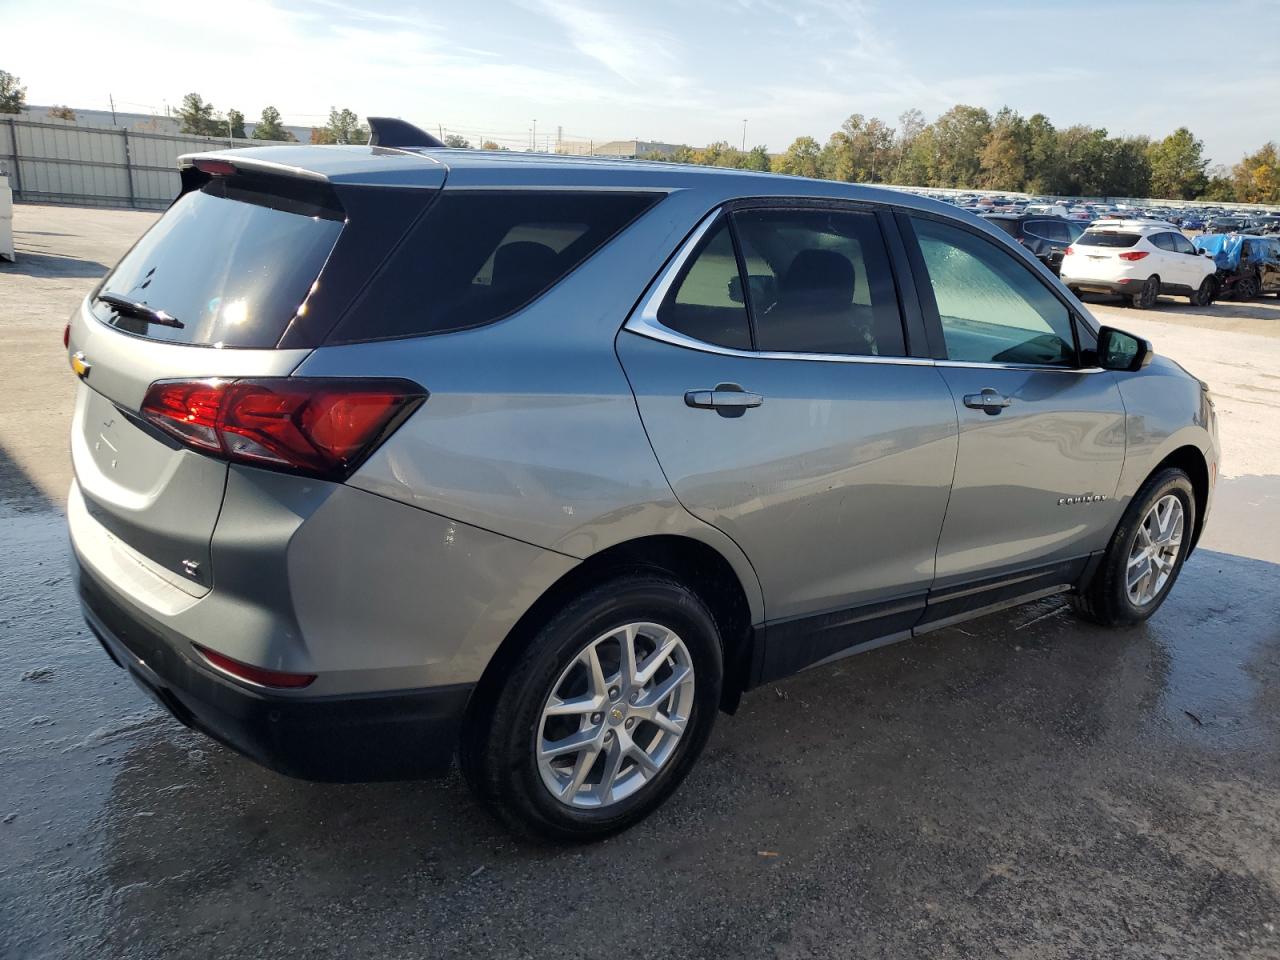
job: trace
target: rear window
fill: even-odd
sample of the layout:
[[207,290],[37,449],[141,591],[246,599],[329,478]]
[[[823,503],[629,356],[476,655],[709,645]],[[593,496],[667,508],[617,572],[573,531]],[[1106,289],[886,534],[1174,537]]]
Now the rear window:
[[327,343],[344,343],[433,334],[479,326],[504,318],[549,289],[660,198],[661,194],[630,194],[611,192],[445,192],[435,201],[419,225],[388,261],[364,296],[330,333]]
[[1110,231],[1085,231],[1075,243],[1082,246],[1113,247],[1133,247],[1140,238],[1139,234]]
[[150,339],[204,346],[269,348],[275,346],[316,280],[343,227],[344,214],[326,187],[299,181],[220,176],[179,198],[113,270],[97,293],[109,293],[169,315],[182,326],[161,325],[96,299],[91,309],[99,319],[129,333]]

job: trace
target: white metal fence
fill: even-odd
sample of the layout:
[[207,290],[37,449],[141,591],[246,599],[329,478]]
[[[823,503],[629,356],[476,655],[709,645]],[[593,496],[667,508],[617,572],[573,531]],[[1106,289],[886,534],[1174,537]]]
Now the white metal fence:
[[163,209],[176,197],[180,186],[176,163],[178,156],[194,151],[274,145],[273,141],[249,140],[149,133],[121,128],[83,126],[70,121],[30,120],[17,116],[0,116],[0,171],[7,172],[15,201],[39,202],[150,209]]

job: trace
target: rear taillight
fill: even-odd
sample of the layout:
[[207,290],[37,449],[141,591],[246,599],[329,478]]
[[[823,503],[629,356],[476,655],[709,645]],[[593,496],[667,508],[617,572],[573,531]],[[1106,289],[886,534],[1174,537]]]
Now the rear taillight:
[[1148,256],[1148,251],[1130,251],[1118,254],[1120,259],[1131,262],[1140,260]]
[[194,163],[195,168],[211,176],[233,176],[238,172],[234,164],[228,161],[217,159],[197,159]]
[[197,644],[193,644],[196,650],[205,661],[214,668],[235,678],[258,686],[289,689],[295,689],[309,686],[316,678],[317,674],[304,674],[279,671],[257,667],[231,658]]
[[142,406],[142,416],[195,450],[232,461],[335,480],[343,480],[426,398],[426,391],[410,381],[394,379],[277,378],[246,380],[159,381],[150,386]]
[[65,325],[62,339],[63,339],[64,350],[70,347],[69,346],[71,327],[70,321]]
[[1074,255],[1074,249],[1072,246],[1068,246],[1064,251],[1063,256]]

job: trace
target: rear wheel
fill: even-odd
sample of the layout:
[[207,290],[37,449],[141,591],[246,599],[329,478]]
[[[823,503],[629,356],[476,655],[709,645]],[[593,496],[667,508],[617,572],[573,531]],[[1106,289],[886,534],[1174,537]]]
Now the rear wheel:
[[1138,309],[1149,309],[1155,305],[1160,291],[1160,279],[1153,275],[1144,282],[1139,292],[1131,296],[1131,305]]
[[1163,603],[1179,574],[1189,548],[1196,520],[1194,491],[1188,475],[1179,468],[1165,468],[1149,478],[1129,505],[1109,544],[1100,566],[1089,583],[1073,600],[1077,612],[1089,619],[1107,626],[1131,625],[1147,620]]
[[1194,293],[1189,298],[1192,305],[1199,307],[1203,307],[1208,306],[1212,303],[1216,293],[1216,283],[1212,275],[1204,278],[1200,285]]
[[460,751],[462,770],[476,794],[502,821],[519,833],[555,840],[593,840],[620,831],[642,819],[673,793],[695,762],[711,732],[720,699],[723,658],[714,619],[696,595],[683,585],[660,574],[647,572],[606,582],[579,596],[539,630],[498,688],[472,710]]
[[1236,286],[1236,299],[1241,300],[1249,300],[1253,299],[1258,295],[1259,289],[1256,278],[1249,276],[1240,279]]

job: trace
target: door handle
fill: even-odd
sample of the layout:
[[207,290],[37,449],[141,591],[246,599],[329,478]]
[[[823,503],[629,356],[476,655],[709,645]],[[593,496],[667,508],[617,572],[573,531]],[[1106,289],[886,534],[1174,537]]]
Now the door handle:
[[761,406],[764,399],[761,395],[747,392],[736,384],[722,384],[713,389],[690,390],[685,393],[685,403],[690,407],[701,409],[715,409],[727,415],[740,415],[747,409]]
[[1012,399],[1001,394],[993,388],[984,388],[980,394],[964,395],[964,405],[970,408],[982,410],[992,416],[999,414],[1001,410],[1012,405]]

